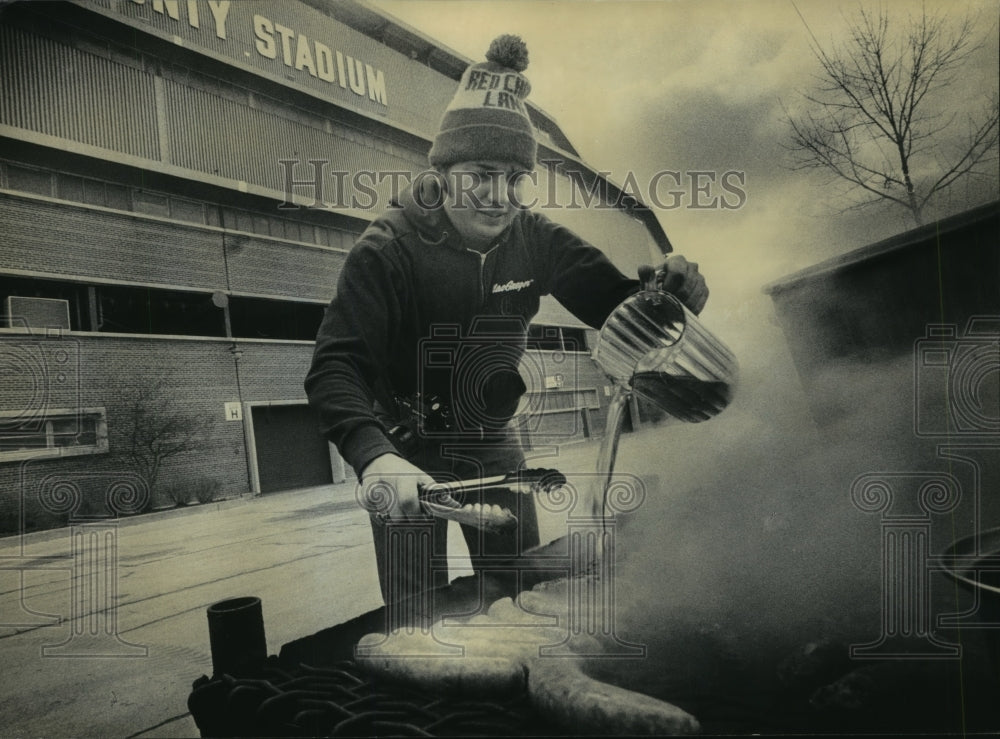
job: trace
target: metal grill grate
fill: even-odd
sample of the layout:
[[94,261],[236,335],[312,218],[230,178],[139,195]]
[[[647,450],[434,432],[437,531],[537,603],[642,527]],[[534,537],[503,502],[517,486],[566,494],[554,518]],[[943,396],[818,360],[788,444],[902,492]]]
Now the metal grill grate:
[[431,694],[393,683],[370,680],[354,662],[341,662],[323,669],[301,664],[294,672],[282,669],[273,657],[253,678],[203,677],[195,682],[188,702],[190,710],[203,736],[223,737],[228,736],[418,736],[422,737],[560,735],[559,729],[548,724],[532,708],[524,694],[488,701],[466,700]]

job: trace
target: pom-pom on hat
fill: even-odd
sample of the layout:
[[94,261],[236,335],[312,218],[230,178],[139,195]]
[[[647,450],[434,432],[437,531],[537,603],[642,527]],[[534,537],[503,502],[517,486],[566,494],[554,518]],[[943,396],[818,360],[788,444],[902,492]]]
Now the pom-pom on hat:
[[525,103],[531,88],[528,79],[522,73],[528,66],[528,48],[518,36],[502,35],[494,40],[486,54],[486,62],[470,65],[462,76],[457,93],[447,108],[429,154],[430,165],[443,169],[455,162],[485,160],[516,162],[529,171],[535,167],[537,145]]

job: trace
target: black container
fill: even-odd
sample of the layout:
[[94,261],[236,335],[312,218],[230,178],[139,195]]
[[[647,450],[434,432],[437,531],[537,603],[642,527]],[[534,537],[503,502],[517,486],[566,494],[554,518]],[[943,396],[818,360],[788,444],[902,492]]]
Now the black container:
[[940,563],[944,573],[975,596],[976,614],[982,625],[994,674],[1000,679],[1000,528],[995,528],[965,537],[954,542],[940,557]]
[[259,597],[249,596],[221,601],[210,606],[207,611],[214,676],[226,675],[239,676],[253,674],[266,659],[267,651],[261,601]]

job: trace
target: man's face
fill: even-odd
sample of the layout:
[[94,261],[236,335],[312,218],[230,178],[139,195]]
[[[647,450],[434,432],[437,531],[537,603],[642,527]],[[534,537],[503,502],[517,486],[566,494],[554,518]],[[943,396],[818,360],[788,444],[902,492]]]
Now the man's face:
[[463,238],[475,244],[485,244],[499,236],[510,225],[517,213],[517,198],[515,192],[518,180],[525,174],[520,166],[510,162],[490,161],[457,162],[444,172],[447,188],[445,199],[445,209],[454,227]]

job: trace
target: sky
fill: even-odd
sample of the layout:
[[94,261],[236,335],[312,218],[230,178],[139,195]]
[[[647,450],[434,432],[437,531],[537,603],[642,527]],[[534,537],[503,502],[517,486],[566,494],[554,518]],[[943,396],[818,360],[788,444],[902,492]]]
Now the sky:
[[[698,261],[714,292],[709,311],[738,311],[758,302],[763,285],[804,267],[906,230],[913,225],[902,211],[883,208],[842,214],[845,201],[838,185],[825,177],[791,169],[784,109],[797,110],[818,69],[809,47],[811,34],[826,48],[843,40],[848,20],[863,3],[810,0],[650,0],[626,2],[570,0],[493,1],[439,0],[371,0],[373,4],[472,60],[481,60],[493,37],[513,32],[525,39],[530,55],[531,100],[556,118],[585,161],[622,184],[631,173],[645,189],[658,170],[682,172],[680,207],[661,208],[650,202],[677,252]],[[998,1],[928,0],[927,10],[954,19],[970,14],[976,19],[977,39],[983,45],[956,80],[933,105],[935,110],[955,111],[958,126],[998,88]],[[725,171],[742,173],[746,200],[739,209],[692,208],[694,171],[716,172],[717,184]],[[997,177],[960,186],[941,201],[940,216],[998,197]],[[885,7],[894,23],[922,7],[913,0],[892,0],[865,8]],[[673,183],[661,179],[660,202],[667,206],[678,200],[663,194]],[[716,184],[707,196],[736,201]]]

